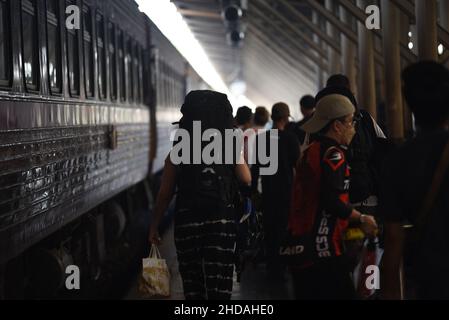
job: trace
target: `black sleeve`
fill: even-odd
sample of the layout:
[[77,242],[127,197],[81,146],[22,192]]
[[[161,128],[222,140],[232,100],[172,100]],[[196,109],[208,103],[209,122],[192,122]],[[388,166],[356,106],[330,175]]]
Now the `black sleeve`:
[[398,167],[398,161],[395,155],[393,154],[387,158],[382,167],[380,180],[379,207],[378,209],[380,217],[385,221],[394,223],[403,221],[404,217],[402,211],[398,193],[403,189],[396,183],[402,179],[397,174],[400,172],[400,167]]
[[342,219],[349,219],[353,209],[349,203],[349,179],[348,168],[343,150],[332,147],[326,152],[322,162],[322,166],[323,170],[322,175],[322,191],[323,209],[329,214],[335,215]]
[[289,158],[290,156],[289,162],[292,167],[296,167],[296,164],[300,156],[300,147],[298,139],[292,134],[290,135],[289,144]]

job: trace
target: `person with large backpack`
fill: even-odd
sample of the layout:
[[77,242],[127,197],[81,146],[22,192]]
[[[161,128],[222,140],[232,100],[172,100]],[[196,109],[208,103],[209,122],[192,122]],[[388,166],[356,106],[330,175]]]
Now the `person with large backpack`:
[[[351,170],[351,184],[349,192],[350,202],[359,212],[376,216],[378,202],[381,165],[393,146],[392,142],[388,140],[377,123],[367,111],[359,107],[356,99],[351,90],[351,86],[347,77],[343,75],[332,75],[327,82],[327,87],[318,93],[316,99],[317,103],[325,97],[334,94],[339,94],[347,97],[356,109],[355,117],[357,121],[355,128],[355,135],[347,150],[347,160]],[[366,276],[364,264],[375,265],[380,261],[382,253],[383,236],[381,232],[378,238],[368,241],[358,226],[349,225],[345,235],[345,245],[352,264],[354,280],[356,284],[359,297],[365,299],[374,294],[374,290],[366,290],[365,282]]]
[[[156,244],[160,242],[158,228],[162,217],[176,190],[175,237],[180,272],[183,279],[184,293],[187,300],[226,300],[231,298],[232,292],[234,265],[234,253],[236,234],[236,226],[234,205],[238,190],[236,179],[246,184],[251,184],[251,177],[249,169],[243,160],[242,153],[239,161],[233,164],[226,164],[218,162],[208,165],[203,160],[198,164],[194,164],[193,144],[202,142],[192,140],[195,138],[194,129],[195,123],[201,123],[201,137],[209,129],[216,129],[224,136],[226,130],[233,129],[232,107],[225,95],[211,91],[193,91],[188,94],[181,109],[182,117],[179,123],[179,128],[188,132],[190,136],[191,149],[189,153],[190,162],[175,165],[169,155],[166,160],[160,189],[157,199],[152,223],[150,228],[149,241]],[[234,151],[223,149],[222,155],[224,160],[225,153]]]
[[[306,150],[304,155],[298,163],[292,194],[292,202],[288,225],[289,234],[293,238],[302,239],[300,243],[294,245],[294,254],[303,257],[300,261],[296,261],[294,265],[290,265],[293,277],[296,298],[301,300],[306,299],[355,299],[355,292],[350,276],[350,271],[342,244],[344,232],[349,222],[357,223],[369,236],[374,236],[377,226],[373,216],[363,215],[349,204],[350,170],[347,160],[346,150],[355,135],[355,108],[349,99],[342,95],[334,94],[325,97],[318,102],[314,116],[302,127],[307,133],[318,135],[318,139]],[[281,248],[281,256],[292,253]]]

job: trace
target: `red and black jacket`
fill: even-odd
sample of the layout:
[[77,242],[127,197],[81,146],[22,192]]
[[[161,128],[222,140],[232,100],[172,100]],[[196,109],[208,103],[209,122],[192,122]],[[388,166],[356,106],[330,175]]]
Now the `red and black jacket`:
[[345,149],[333,140],[325,137],[321,137],[306,150],[304,155],[297,167],[297,172],[293,188],[292,205],[289,220],[289,232],[294,236],[311,235],[313,248],[318,258],[334,257],[342,255],[342,235],[348,224],[348,219],[352,212],[352,208],[349,204],[350,170],[346,160]]

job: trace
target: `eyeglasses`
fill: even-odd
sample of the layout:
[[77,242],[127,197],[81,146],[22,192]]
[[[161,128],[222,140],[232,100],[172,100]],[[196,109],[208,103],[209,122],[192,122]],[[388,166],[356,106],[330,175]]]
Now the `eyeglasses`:
[[360,122],[361,118],[359,115],[355,115],[351,121],[345,121],[345,119],[339,119],[338,121],[346,125],[346,124],[352,126],[352,127],[356,126],[357,123]]
[[352,121],[337,120],[341,123],[345,125],[349,125],[349,126],[353,127],[357,124],[358,120],[354,118],[355,119],[350,120]]

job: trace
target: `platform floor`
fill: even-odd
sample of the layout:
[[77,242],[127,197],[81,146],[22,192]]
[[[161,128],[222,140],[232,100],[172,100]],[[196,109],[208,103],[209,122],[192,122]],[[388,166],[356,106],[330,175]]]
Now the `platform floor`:
[[[286,274],[284,279],[275,281],[267,278],[264,264],[255,265],[250,263],[245,268],[241,277],[241,283],[237,283],[237,278],[235,274],[234,279],[232,300],[290,300],[294,298],[292,283],[290,275]],[[177,265],[176,250],[174,244],[173,229],[169,229],[162,239],[162,243],[159,247],[161,254],[166,260],[171,273],[174,279],[171,283],[171,300],[183,300],[182,286],[180,276],[177,270]],[[138,274],[136,279],[125,296],[124,300],[142,300],[138,291]]]

